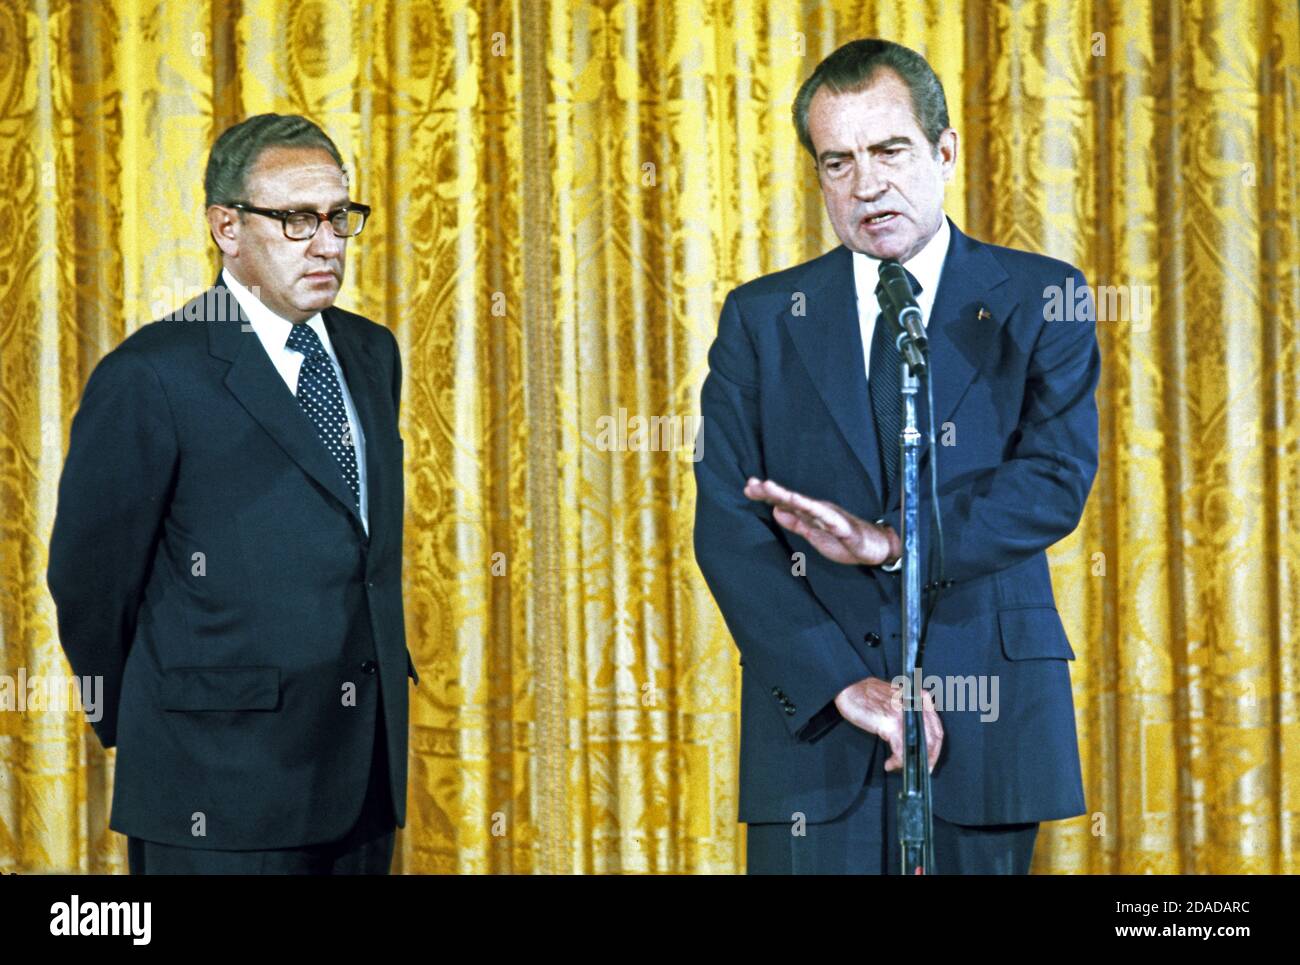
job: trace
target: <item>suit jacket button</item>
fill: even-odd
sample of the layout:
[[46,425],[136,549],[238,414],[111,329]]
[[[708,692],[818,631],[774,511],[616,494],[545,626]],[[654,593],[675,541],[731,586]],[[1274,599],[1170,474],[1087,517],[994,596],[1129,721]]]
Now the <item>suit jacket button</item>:
[[780,698],[781,694],[780,689],[776,687],[773,687],[771,692],[774,697]]
[[796,712],[796,708],[794,706],[787,703],[785,707],[785,711],[787,715],[793,716]]
[[367,674],[373,674],[376,672],[377,666],[376,662],[371,660],[363,661],[360,666],[361,671]]
[[867,632],[864,636],[864,642],[869,646],[875,647],[879,645],[881,641],[879,635],[874,632]]

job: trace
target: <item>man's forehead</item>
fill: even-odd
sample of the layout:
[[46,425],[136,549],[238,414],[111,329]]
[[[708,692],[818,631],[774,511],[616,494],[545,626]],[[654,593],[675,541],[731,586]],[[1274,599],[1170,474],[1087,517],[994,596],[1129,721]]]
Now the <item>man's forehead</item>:
[[817,91],[809,105],[810,115],[828,117],[837,115],[859,116],[863,113],[887,113],[900,110],[912,115],[912,104],[910,92],[904,83],[891,72],[881,72],[866,85],[852,90],[837,91],[825,86]]
[[[881,74],[868,85],[856,90],[839,92],[823,87],[816,92],[809,106],[809,130],[820,151],[830,147],[829,141],[851,141],[855,143],[864,139],[873,143],[901,137],[914,140],[920,131],[908,89],[894,74]],[[846,145],[837,143],[834,147],[838,150]]]
[[291,187],[298,190],[308,189],[346,192],[348,186],[346,174],[328,152],[320,148],[276,147],[267,148],[260,156],[249,173],[249,180],[262,186]]

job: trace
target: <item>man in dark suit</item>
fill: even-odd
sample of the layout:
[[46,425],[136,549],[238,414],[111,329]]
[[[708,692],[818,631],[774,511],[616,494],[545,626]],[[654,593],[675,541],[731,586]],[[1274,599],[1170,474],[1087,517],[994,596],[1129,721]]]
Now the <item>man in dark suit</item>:
[[213,144],[205,179],[208,224],[224,265],[215,287],[165,318],[142,327],[99,362],[85,387],[60,484],[47,573],[63,647],[75,673],[102,676],[106,708],[94,728],[104,748],[118,747],[110,827],[126,835],[132,873],[388,873],[396,828],[404,825],[408,715],[407,677],[417,677],[405,643],[402,590],[403,446],[398,429],[401,371],[396,340],[388,329],[333,305],[343,279],[346,240],[360,232],[369,208],[350,201],[343,161],[328,135],[303,117],[266,114],[231,127]]
[[[876,289],[882,259],[899,260],[910,275],[929,339],[938,452],[921,441],[919,529],[924,567],[932,538],[928,462],[935,455],[947,562],[924,650],[925,725],[932,778],[936,870],[941,873],[1027,873],[1039,822],[1080,815],[1084,807],[1068,665],[1072,652],[1055,605],[1045,550],[1076,528],[1097,468],[1099,355],[1090,297],[1078,269],[1051,258],[976,242],[943,214],[943,185],[954,173],[958,147],[939,80],[918,53],[885,41],[861,39],[832,53],[803,85],[794,106],[796,128],[815,162],[828,213],[842,246],[810,262],[742,285],[726,297],[702,392],[703,431],[695,535],[696,557],[740,651],[743,668],[740,820],[747,823],[750,872],[898,872],[900,861],[895,820],[902,759],[902,705],[891,682],[901,673],[898,349],[886,333]],[[1071,321],[1047,320],[1043,299],[1072,280],[1081,298]],[[940,574],[922,570],[927,605]],[[925,391],[918,394],[918,425],[927,428]]]

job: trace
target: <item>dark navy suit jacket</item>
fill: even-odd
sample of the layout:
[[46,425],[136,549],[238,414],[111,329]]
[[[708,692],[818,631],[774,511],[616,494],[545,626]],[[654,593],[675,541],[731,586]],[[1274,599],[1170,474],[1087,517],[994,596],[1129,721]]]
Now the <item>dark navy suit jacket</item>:
[[[1062,261],[972,240],[951,224],[950,245],[928,325],[948,587],[941,594],[927,634],[923,673],[957,681],[967,710],[941,709],[946,739],[932,778],[934,814],[950,822],[978,825],[1040,821],[1078,816],[1084,807],[1068,662],[1074,656],[1055,606],[1045,550],[1077,527],[1096,472],[1098,448],[1097,386],[1101,363],[1090,303],[1078,302],[1075,321],[1045,321],[1045,288],[1073,283],[1090,301],[1081,272]],[[891,679],[900,673],[900,573],[833,563],[773,521],[769,506],[747,500],[742,491],[747,476],[769,478],[809,496],[827,499],[868,520],[884,517],[901,533],[898,505],[882,506],[881,464],[867,386],[850,251],[841,246],[810,262],[742,285],[726,297],[703,388],[695,541],[697,561],[740,651],[743,668],[739,820],[749,822],[829,821],[845,811],[860,791],[875,753],[888,753],[886,743],[842,720],[832,701],[845,686],[869,676]],[[920,453],[922,559],[928,556],[931,514],[928,440]],[[990,699],[996,682],[996,719],[975,698],[981,678]],[[928,408],[924,391],[918,393],[918,424],[926,436]],[[798,576],[796,552],[804,555],[807,574]]]
[[104,676],[104,717],[92,724],[103,746],[118,747],[110,827],[125,834],[177,846],[222,850],[287,848],[341,838],[361,813],[377,726],[385,727],[390,787],[399,825],[405,823],[408,681],[416,673],[405,644],[402,591],[403,445],[398,430],[401,372],[396,340],[385,327],[335,307],[322,313],[362,425],[366,455],[369,537],[342,474],[230,294],[221,283],[170,316],[140,328],[100,361],[89,378],[71,432],[51,541],[47,579],[56,606],[61,642],[75,674]]

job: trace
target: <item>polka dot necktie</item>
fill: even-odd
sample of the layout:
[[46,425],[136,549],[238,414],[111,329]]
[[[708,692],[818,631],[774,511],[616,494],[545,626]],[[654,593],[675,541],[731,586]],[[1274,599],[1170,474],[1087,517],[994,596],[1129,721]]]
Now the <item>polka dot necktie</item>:
[[343,397],[333,364],[318,335],[307,322],[294,324],[286,344],[289,349],[300,353],[305,357],[299,372],[297,387],[297,400],[316,428],[322,441],[337,463],[354,496],[358,513],[360,512],[358,468],[354,446]]
[[[887,325],[882,311],[876,318],[870,354],[868,382],[882,464],[884,487],[884,507],[889,508],[900,458],[899,441],[902,425],[900,394],[902,357],[896,342],[897,326]],[[921,287],[912,274],[904,269],[914,295],[921,294]],[[883,303],[883,293],[879,285],[876,292],[878,302]]]

